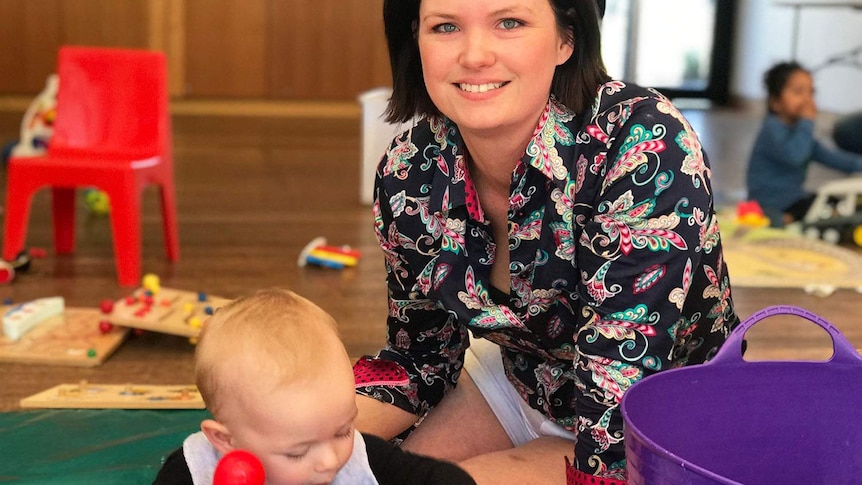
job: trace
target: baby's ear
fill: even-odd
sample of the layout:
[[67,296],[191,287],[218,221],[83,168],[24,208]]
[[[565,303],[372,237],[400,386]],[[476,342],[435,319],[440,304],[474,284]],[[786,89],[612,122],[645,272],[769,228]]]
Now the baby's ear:
[[235,448],[231,443],[231,433],[221,422],[209,419],[201,422],[201,429],[211,444],[222,454],[227,454]]

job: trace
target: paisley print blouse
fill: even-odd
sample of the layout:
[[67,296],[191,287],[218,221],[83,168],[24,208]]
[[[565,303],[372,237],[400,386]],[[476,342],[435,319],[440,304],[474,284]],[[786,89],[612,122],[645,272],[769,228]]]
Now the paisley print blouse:
[[[715,353],[739,319],[734,312],[710,185],[710,167],[695,132],[669,100],[654,91],[612,80],[601,87],[590,111],[577,114],[551,99],[512,177],[507,241],[495,241],[473,190],[463,143],[457,126],[445,118],[429,118],[395,138],[376,171],[375,228],[386,259],[389,308],[387,346],[375,357],[365,357],[356,364],[357,392],[421,415],[434,407],[458,381],[469,334],[500,344],[506,376],[525,401],[563,427],[576,431],[575,468],[588,474],[624,479],[625,464],[620,399],[633,383],[662,370],[706,361]],[[511,284],[506,302],[491,298],[490,275],[496,244],[509,244]]]

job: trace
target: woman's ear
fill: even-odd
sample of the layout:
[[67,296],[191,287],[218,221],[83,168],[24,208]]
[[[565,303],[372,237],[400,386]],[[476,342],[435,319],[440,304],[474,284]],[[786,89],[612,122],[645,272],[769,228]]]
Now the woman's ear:
[[201,429],[209,441],[220,453],[225,454],[233,450],[234,446],[231,444],[232,436],[228,428],[218,421],[208,419],[201,422]]
[[557,66],[561,65],[568,61],[574,52],[574,36],[570,27],[565,34],[560,38],[561,42],[558,49]]

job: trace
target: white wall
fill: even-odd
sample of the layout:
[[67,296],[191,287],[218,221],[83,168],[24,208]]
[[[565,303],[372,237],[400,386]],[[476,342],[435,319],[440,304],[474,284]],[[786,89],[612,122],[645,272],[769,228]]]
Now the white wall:
[[[738,0],[736,20],[736,37],[734,41],[734,61],[731,93],[746,99],[765,99],[765,89],[762,84],[763,73],[774,63],[791,59],[794,43],[793,35],[794,7],[777,5],[773,0]],[[816,68],[832,57],[862,45],[862,10],[849,7],[811,7],[800,10],[799,33],[796,60],[808,68]],[[814,73],[817,92],[816,98],[819,110],[841,114],[862,110],[862,54],[855,58],[859,66],[835,65],[822,68]]]

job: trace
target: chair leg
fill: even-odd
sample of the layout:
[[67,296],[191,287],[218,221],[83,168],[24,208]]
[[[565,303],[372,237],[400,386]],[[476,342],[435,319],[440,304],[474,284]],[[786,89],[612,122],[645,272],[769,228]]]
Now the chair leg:
[[7,173],[6,188],[5,217],[3,232],[3,247],[2,258],[8,261],[14,260],[20,252],[24,250],[31,206],[32,197],[37,188],[28,183],[27,178],[18,176],[13,166],[9,165]]
[[141,221],[141,193],[136,187],[122,184],[105,189],[111,201],[111,210],[110,215],[119,286],[134,287],[140,285],[141,273],[142,236]]
[[161,202],[163,222],[164,241],[168,260],[173,262],[179,260],[179,243],[177,217],[174,186],[172,181],[168,180],[160,186]]
[[52,206],[54,239],[55,249],[57,254],[69,254],[74,252],[75,248],[75,188],[55,187],[52,190]]

